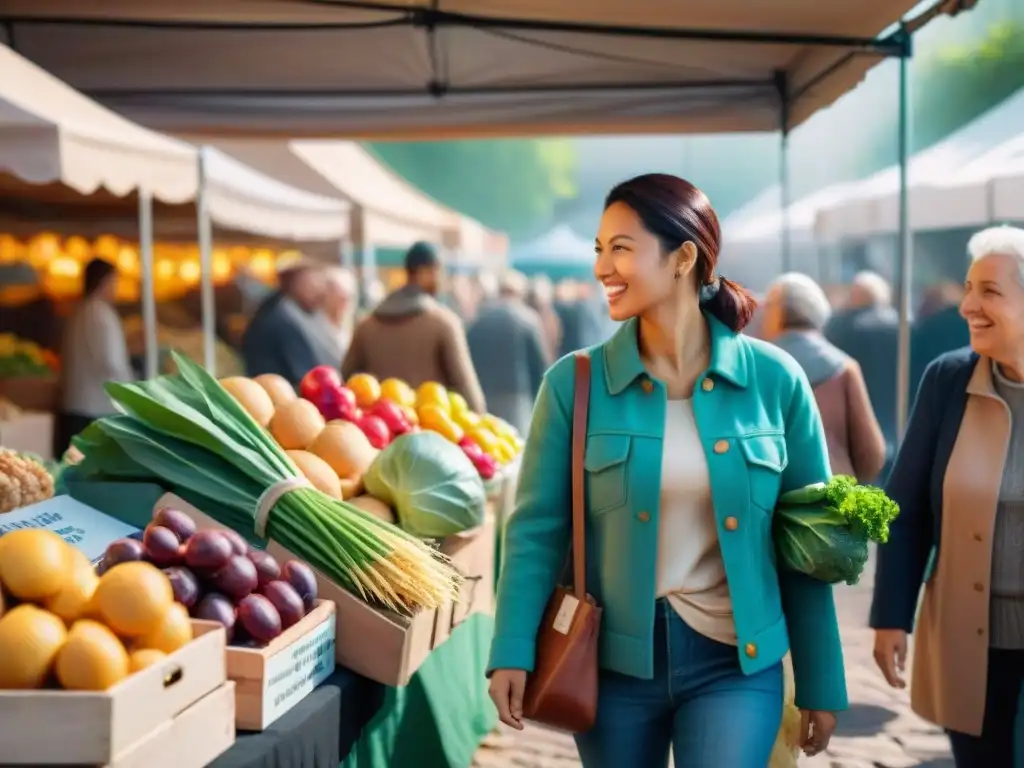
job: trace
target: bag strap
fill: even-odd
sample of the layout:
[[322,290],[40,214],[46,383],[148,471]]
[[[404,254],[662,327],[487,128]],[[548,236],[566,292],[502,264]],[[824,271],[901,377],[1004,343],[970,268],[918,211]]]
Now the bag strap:
[[584,466],[590,393],[591,373],[591,357],[586,353],[580,352],[575,355],[575,383],[572,430],[572,545],[573,569],[573,589],[575,597],[582,602],[586,600],[585,525],[585,471]]

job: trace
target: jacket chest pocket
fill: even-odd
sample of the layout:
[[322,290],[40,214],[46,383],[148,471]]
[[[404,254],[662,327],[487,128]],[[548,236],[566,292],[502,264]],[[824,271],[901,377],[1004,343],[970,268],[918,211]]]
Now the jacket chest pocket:
[[785,440],[783,433],[750,435],[743,437],[739,440],[746,466],[749,484],[750,500],[753,505],[767,512],[773,511],[780,493],[782,474],[788,463]]
[[598,515],[624,505],[627,497],[628,461],[631,445],[631,437],[623,435],[590,435],[587,440],[584,464],[587,487],[587,506],[591,514]]

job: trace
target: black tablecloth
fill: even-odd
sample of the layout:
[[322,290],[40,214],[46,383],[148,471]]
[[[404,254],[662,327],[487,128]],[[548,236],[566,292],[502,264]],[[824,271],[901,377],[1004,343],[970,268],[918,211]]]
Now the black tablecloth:
[[363,729],[379,710],[384,700],[385,687],[345,669],[338,669],[313,692],[261,733],[239,733],[235,745],[211,764],[210,768],[337,768],[348,754]]

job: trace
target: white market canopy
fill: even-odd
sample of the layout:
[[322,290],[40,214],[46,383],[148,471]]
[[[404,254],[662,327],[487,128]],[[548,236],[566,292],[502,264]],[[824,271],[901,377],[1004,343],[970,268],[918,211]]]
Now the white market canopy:
[[589,263],[594,261],[594,242],[579,235],[568,226],[563,224],[555,227],[544,235],[531,242],[516,248],[513,261],[521,263]]
[[[767,203],[756,212],[744,213],[746,209],[736,212],[744,215],[733,224],[728,219],[722,224],[723,242],[729,245],[772,241],[781,242],[784,227],[788,227],[792,240],[804,240],[813,239],[815,222],[818,211],[850,194],[851,184],[836,184],[810,194],[791,204],[785,214],[781,209],[780,197],[777,185],[768,191],[774,195],[775,205],[770,210]],[[755,198],[752,204],[761,202],[761,198]]]
[[250,166],[312,193],[341,198],[353,204],[354,224],[349,234],[358,247],[369,246],[403,248],[418,240],[432,241],[474,254],[503,252],[501,237],[473,219],[457,213],[433,200],[389,169],[364,148],[354,142],[340,141],[324,142],[221,138],[205,139],[188,137],[198,143],[208,142]]
[[[0,44],[0,171],[19,181],[1,184],[4,194],[50,202],[73,202],[78,195],[88,196],[103,191],[117,199],[142,190],[163,203],[177,204],[195,201],[198,189],[198,150],[193,146],[137,125],[89,99],[8,48]],[[296,189],[248,167],[215,150],[206,150],[207,197],[211,219],[221,226],[268,237],[309,240],[325,240],[341,238],[348,230],[348,205],[341,201]],[[49,186],[57,183],[77,194],[70,197]]]
[[[5,0],[0,11],[0,32],[25,55],[89,95],[143,123],[167,131],[247,135],[430,138],[529,134],[760,131],[790,130],[855,86],[876,62],[908,51],[903,37],[893,37],[892,26],[919,4],[917,0],[863,0],[853,3],[796,0],[776,4],[761,0],[557,0],[398,0],[375,2],[300,3],[253,0],[106,0],[90,4],[74,0]],[[934,7],[907,24],[911,32],[939,12],[955,12],[973,5],[976,0],[936,0]]]
[[[937,144],[914,155],[908,163],[908,185],[909,217],[911,229],[937,227],[931,194],[922,191],[946,183],[984,156],[999,157],[991,154],[994,148],[1015,137],[1024,125],[1024,88]],[[821,239],[861,238],[896,233],[899,227],[899,167],[891,166],[850,187],[844,195],[821,208],[814,225]],[[955,216],[946,227],[955,227]],[[971,221],[964,226],[970,226],[983,221]]]
[[1004,222],[1024,223],[1024,132],[996,147],[951,177],[914,191],[919,204],[912,209],[917,214],[912,222],[917,229],[928,230],[977,227]]

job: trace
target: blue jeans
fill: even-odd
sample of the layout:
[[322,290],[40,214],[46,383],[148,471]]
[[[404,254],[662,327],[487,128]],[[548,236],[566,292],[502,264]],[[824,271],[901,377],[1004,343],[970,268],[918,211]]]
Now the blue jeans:
[[597,721],[591,730],[575,737],[584,768],[667,768],[671,745],[675,768],[766,768],[782,719],[784,682],[781,663],[748,677],[741,672],[736,648],[712,640],[691,629],[664,599],[658,601],[655,622],[655,656],[653,680],[645,680],[603,670],[600,678]]

